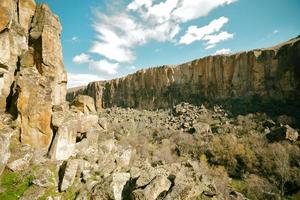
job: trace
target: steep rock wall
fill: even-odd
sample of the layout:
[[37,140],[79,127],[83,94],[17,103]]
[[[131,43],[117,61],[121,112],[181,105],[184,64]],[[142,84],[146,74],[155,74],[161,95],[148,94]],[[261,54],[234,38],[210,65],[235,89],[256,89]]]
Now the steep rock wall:
[[53,134],[51,124],[52,106],[64,104],[65,102],[67,76],[64,69],[60,36],[62,29],[58,17],[52,13],[47,5],[37,5],[34,0],[1,0],[0,3],[0,112],[8,112],[18,119],[20,126],[20,138],[22,143],[27,144],[40,149],[48,149],[51,142]]
[[204,99],[224,99],[239,98],[247,96],[258,95],[262,97],[279,100],[291,100],[296,101],[300,96],[300,38],[298,37],[287,42],[271,48],[261,49],[229,55],[210,56],[173,67],[165,66],[141,70],[135,73],[122,78],[106,81],[92,82],[86,87],[70,89],[67,94],[67,98],[70,102],[79,94],[87,94],[95,99],[97,109],[115,106],[133,107],[151,109],[169,107],[179,102],[184,101],[194,103],[198,103]]

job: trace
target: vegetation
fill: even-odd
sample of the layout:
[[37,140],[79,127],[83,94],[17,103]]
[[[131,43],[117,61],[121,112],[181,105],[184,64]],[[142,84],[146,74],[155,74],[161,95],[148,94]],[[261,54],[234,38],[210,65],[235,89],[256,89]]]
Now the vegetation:
[[23,175],[16,172],[13,172],[6,170],[2,173],[1,180],[0,186],[1,184],[1,190],[3,190],[4,191],[0,193],[0,199],[10,200],[14,200],[19,199],[26,190],[26,188],[27,190],[31,184],[32,186],[33,177],[31,174],[27,175]]

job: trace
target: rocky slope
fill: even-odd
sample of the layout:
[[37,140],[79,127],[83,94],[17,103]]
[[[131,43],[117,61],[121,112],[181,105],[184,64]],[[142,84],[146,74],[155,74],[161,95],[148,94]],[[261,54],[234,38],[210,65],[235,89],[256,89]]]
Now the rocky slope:
[[109,81],[92,82],[87,87],[76,89],[70,89],[67,95],[67,99],[71,101],[79,94],[85,94],[94,98],[97,109],[115,106],[142,108],[149,109],[170,107],[182,101],[197,103],[204,99],[230,99],[256,95],[270,99],[287,100],[295,102],[300,102],[300,79],[300,38],[298,37],[287,42],[271,48],[265,49],[259,49],[247,52],[243,52],[231,55],[225,55],[211,56],[173,67],[169,66],[165,66],[154,68],[144,69],[125,77]]

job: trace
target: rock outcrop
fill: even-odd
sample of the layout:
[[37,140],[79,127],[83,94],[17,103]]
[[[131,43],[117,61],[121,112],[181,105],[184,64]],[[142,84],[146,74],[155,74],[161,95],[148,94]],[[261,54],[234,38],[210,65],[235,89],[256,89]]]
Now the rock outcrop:
[[36,5],[35,0],[1,0],[0,5],[0,90],[0,111],[6,111],[10,113],[19,120],[21,131],[20,136],[22,143],[27,144],[39,149],[48,149],[52,139],[53,133],[51,126],[52,107],[56,105],[60,105],[65,103],[67,75],[64,69],[61,42],[60,43],[61,26],[58,17],[52,13],[46,4]]
[[297,37],[287,42],[271,48],[254,50],[247,52],[243,52],[231,55],[220,55],[207,57],[176,66],[165,66],[156,68],[144,69],[123,78],[116,79],[109,81],[92,82],[86,87],[70,89],[67,94],[67,98],[70,102],[79,94],[87,94],[95,99],[97,109],[115,106],[142,108],[150,109],[171,107],[183,101],[193,103],[198,103],[204,99],[226,99],[237,98],[256,95],[270,99],[283,100],[290,100],[295,102],[300,99],[300,37]]

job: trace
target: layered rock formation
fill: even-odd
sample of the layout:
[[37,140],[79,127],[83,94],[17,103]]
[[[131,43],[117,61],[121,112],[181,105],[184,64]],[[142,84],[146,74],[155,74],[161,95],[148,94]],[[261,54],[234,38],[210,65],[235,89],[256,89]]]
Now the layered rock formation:
[[95,99],[97,109],[115,106],[131,107],[151,109],[169,107],[181,101],[187,101],[193,103],[198,103],[204,99],[221,99],[238,98],[248,96],[257,95],[271,99],[286,100],[291,100],[295,102],[300,99],[300,38],[298,37],[287,42],[271,48],[261,49],[229,55],[210,56],[174,67],[166,66],[156,68],[144,69],[125,77],[108,81],[92,82],[86,87],[71,89],[68,91],[67,98],[70,102],[79,94],[87,94]]
[[40,149],[48,149],[52,139],[53,133],[51,125],[52,106],[64,104],[65,102],[67,76],[63,64],[62,49],[60,41],[61,27],[58,17],[51,12],[47,5],[36,5],[35,0],[1,0],[0,5],[0,106],[0,111],[6,111],[12,114],[14,117],[19,119],[21,133],[20,136],[22,143],[30,145]]

